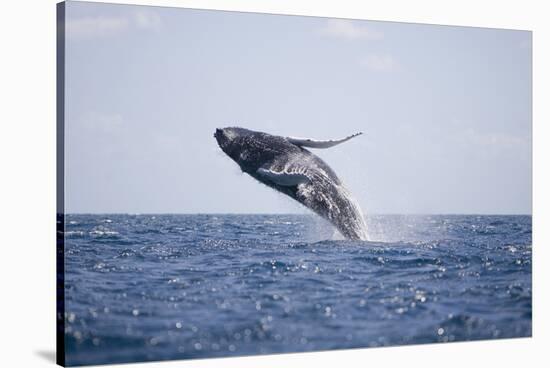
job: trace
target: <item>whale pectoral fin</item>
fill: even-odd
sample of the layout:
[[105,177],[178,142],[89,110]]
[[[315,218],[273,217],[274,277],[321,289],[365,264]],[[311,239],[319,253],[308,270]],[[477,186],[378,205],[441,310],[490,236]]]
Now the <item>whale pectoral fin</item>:
[[263,178],[281,186],[295,186],[309,181],[308,177],[305,174],[297,172],[288,173],[286,172],[277,172],[263,168],[259,168],[256,173]]
[[336,140],[316,140],[307,138],[303,138],[287,137],[287,140],[291,143],[298,146],[303,147],[316,148],[323,149],[332,147],[345,142],[364,133],[359,132],[342,139]]

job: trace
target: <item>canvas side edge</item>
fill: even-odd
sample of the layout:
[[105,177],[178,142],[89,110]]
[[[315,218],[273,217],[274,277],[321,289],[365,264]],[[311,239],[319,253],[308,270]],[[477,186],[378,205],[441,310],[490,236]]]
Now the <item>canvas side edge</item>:
[[65,156],[65,141],[64,137],[65,129],[65,18],[66,2],[61,2],[56,4],[56,139],[57,137],[56,146],[56,362],[58,365],[65,366],[65,340],[64,336],[65,326],[65,280],[64,276],[65,266],[64,262],[65,258],[65,202],[64,204],[65,190],[64,180],[65,168],[64,162]]

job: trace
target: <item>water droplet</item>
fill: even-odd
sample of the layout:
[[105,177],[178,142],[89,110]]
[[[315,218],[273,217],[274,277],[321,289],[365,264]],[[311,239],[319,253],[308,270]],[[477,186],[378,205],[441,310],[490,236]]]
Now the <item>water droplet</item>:
[[132,313],[134,316],[138,316],[140,312],[139,311],[138,309],[134,309],[132,312]]

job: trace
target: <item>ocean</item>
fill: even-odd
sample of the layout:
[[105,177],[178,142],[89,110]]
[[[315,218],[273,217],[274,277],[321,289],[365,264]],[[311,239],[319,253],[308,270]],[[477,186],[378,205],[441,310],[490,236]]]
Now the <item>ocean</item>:
[[76,365],[231,356],[493,339],[527,337],[532,334],[532,247],[531,216],[426,215],[383,215],[366,217],[370,241],[348,241],[338,239],[331,226],[313,215],[98,215],[65,215],[65,336],[67,365]]

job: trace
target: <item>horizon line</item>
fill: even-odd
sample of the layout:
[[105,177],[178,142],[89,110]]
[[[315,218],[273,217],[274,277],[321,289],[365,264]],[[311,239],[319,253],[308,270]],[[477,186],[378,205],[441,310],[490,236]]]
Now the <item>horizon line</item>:
[[[152,216],[159,215],[244,215],[248,216],[255,215],[282,215],[287,216],[291,215],[306,216],[316,216],[316,214],[311,213],[267,213],[263,212],[259,213],[249,212],[235,212],[231,213],[225,212],[148,212],[64,212],[57,214],[70,215],[154,215]],[[388,216],[440,216],[444,215],[449,216],[532,216],[532,213],[456,213],[452,212],[446,213],[406,213],[383,212],[379,213],[372,213],[363,217],[387,215]]]

